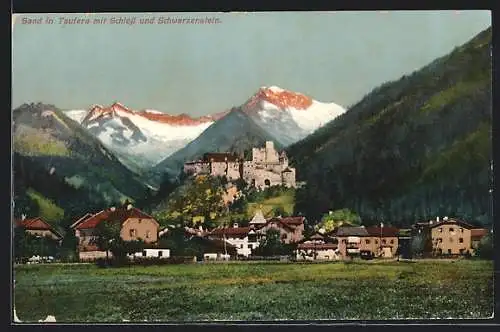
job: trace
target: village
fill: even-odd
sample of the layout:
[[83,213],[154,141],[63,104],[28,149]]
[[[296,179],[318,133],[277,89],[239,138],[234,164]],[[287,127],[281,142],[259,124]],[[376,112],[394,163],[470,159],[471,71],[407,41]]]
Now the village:
[[[237,224],[227,227],[218,227],[210,230],[201,228],[197,229],[186,227],[182,230],[186,238],[203,240],[206,244],[201,257],[192,257],[201,261],[208,260],[246,260],[251,259],[267,235],[276,232],[281,244],[292,245],[293,249],[286,258],[291,260],[324,261],[346,260],[356,258],[370,259],[375,258],[386,259],[411,258],[411,239],[426,233],[430,248],[427,257],[472,257],[482,238],[489,233],[485,228],[475,228],[463,220],[445,218],[416,223],[411,229],[400,229],[388,226],[341,226],[328,233],[320,230],[307,237],[303,236],[306,222],[305,218],[300,216],[288,217],[275,217],[266,219],[259,210],[249,222],[249,226],[241,227]],[[158,244],[160,239],[169,237],[169,229],[160,229],[159,224],[153,217],[130,205],[124,207],[112,208],[84,216],[76,221],[71,227],[78,241],[78,257],[81,262],[87,262],[106,257],[107,253],[96,245],[98,225],[103,222],[112,221],[121,224],[120,235],[124,241],[144,240],[145,247],[142,251],[129,254],[131,259],[152,258],[169,259],[171,250]],[[62,237],[53,227],[41,218],[18,220],[16,225],[32,235],[48,237],[60,242]],[[262,255],[254,258],[262,259]]]
[[[167,260],[177,256],[189,256],[187,261],[215,261],[276,259],[290,261],[341,261],[357,259],[403,259],[423,257],[473,257],[482,239],[489,233],[489,229],[474,227],[471,223],[452,217],[437,217],[433,220],[417,221],[411,228],[400,228],[382,223],[368,226],[351,224],[342,221],[332,229],[313,227],[306,217],[300,215],[288,216],[274,215],[266,218],[261,210],[257,209],[252,218],[241,223],[235,222],[229,225],[219,224],[209,227],[202,223],[197,226],[178,225],[160,226],[160,222],[147,213],[127,202],[121,206],[116,206],[100,211],[90,212],[74,220],[70,228],[71,236],[76,237],[77,261],[82,262],[91,262],[113,257],[113,241],[119,241],[137,244],[121,251],[126,251],[126,259],[136,261],[144,259]],[[273,142],[267,142],[263,148],[253,148],[251,162],[230,154],[216,153],[205,154],[203,159],[185,163],[183,171],[191,177],[204,176],[224,176],[231,182],[241,179],[260,189],[278,186],[296,188],[295,170],[288,165],[288,159],[285,153],[276,151]],[[53,243],[55,254],[64,237],[51,225],[41,217],[24,218],[15,221],[15,226],[31,236]],[[44,255],[43,244],[35,248],[40,252],[30,257],[24,257],[25,262],[55,261],[54,256]],[[229,185],[224,200],[226,204],[237,198],[236,187]],[[108,224],[117,225],[115,236],[110,235],[102,226]],[[172,246],[192,248],[194,243],[197,250],[173,250]]]

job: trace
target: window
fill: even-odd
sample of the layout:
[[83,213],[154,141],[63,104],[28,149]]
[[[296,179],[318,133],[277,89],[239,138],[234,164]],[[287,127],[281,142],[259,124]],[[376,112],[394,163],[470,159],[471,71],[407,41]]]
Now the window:
[[450,232],[454,232],[454,228],[452,227],[450,227],[449,230]]
[[390,241],[390,244],[394,244],[394,240],[392,238]]
[[378,240],[375,240],[375,244],[378,244]]
[[346,240],[344,238],[342,241],[343,244],[346,244]]
[[365,240],[365,242],[366,244],[370,244],[370,240],[366,239],[368,240]]
[[439,232],[442,232],[444,230],[441,228],[439,228]]
[[146,250],[143,250],[142,255],[144,257],[147,255]]
[[130,237],[135,237],[136,231],[135,229],[130,229],[129,232]]
[[439,240],[439,243],[442,243],[442,238],[437,239]]
[[243,249],[243,244],[240,244],[240,249]]
[[386,240],[384,238],[382,241],[382,244],[386,244]]
[[163,251],[159,250],[161,251],[158,251],[158,257],[162,257],[163,255]]
[[464,229],[462,228],[460,228],[460,232],[463,233]]
[[448,249],[448,254],[452,254],[452,250],[450,249]]
[[463,243],[463,238],[459,238],[459,243]]
[[146,239],[149,239],[150,238],[150,234],[151,234],[149,230],[147,231],[146,232]]
[[252,249],[252,245],[250,243],[248,246],[248,249]]

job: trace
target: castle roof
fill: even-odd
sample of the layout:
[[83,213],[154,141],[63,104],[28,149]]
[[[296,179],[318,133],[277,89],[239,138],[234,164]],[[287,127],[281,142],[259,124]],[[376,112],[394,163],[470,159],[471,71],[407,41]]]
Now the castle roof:
[[240,158],[234,154],[228,153],[205,153],[203,156],[203,160],[206,161],[222,162],[227,161],[236,161]]

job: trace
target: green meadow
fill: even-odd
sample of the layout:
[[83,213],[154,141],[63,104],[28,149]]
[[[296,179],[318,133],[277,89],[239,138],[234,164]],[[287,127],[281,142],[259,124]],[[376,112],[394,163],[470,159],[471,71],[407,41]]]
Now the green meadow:
[[475,260],[392,262],[375,261],[365,262],[304,263],[248,262],[188,264],[184,265],[140,266],[103,269],[90,264],[56,264],[15,266],[16,284],[14,298],[17,315],[24,322],[37,321],[53,314],[58,322],[120,322],[127,320],[134,322],[237,320],[265,320],[358,319],[362,320],[383,319],[463,318],[470,319],[492,317],[494,304],[493,285],[493,262]]

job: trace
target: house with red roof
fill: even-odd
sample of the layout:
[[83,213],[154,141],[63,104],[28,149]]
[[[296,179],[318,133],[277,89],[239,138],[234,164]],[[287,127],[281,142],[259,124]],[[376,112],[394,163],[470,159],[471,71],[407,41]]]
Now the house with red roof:
[[36,236],[45,237],[49,237],[60,242],[64,237],[51,225],[42,218],[40,217],[35,218],[28,218],[20,219],[15,221],[15,226],[23,228],[27,233]]
[[151,216],[129,204],[121,207],[112,207],[94,214],[88,213],[77,220],[71,226],[78,240],[78,247],[80,255],[80,259],[93,259],[106,256],[105,251],[100,251],[96,243],[97,237],[96,227],[102,222],[111,223],[120,223],[121,227],[120,234],[121,238],[126,241],[142,240],[146,243],[152,244],[158,241],[159,223]]
[[280,231],[280,238],[283,243],[287,244],[294,243],[298,243],[304,239],[305,217],[301,216],[296,216],[292,217],[275,217],[268,220],[266,224],[257,231],[260,234],[264,234],[270,229],[274,229]]

